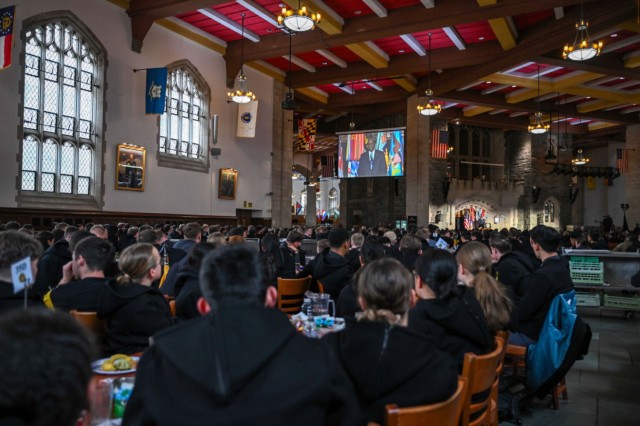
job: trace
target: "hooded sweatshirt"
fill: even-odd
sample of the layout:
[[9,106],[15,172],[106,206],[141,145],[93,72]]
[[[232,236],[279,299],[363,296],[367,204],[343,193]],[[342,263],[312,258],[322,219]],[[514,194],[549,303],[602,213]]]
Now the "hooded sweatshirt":
[[354,383],[361,403],[366,413],[366,420],[383,424],[386,404],[396,404],[401,407],[412,406],[441,402],[449,398],[456,391],[458,372],[451,357],[444,352],[436,349],[437,345],[432,339],[421,336],[405,327],[399,326],[392,326],[385,322],[347,319],[347,326],[343,331],[328,335],[324,338],[337,353],[347,373]]
[[208,314],[156,335],[153,344],[144,354],[138,366],[135,387],[126,409],[122,425],[250,425],[361,425],[362,421],[355,393],[351,384],[331,350],[321,341],[307,338],[297,333],[282,312],[258,306],[230,306],[220,305]]
[[314,267],[313,276],[314,284],[319,281],[323,284],[325,293],[330,293],[332,300],[337,300],[341,291],[350,281],[354,273],[347,259],[339,254],[333,252],[329,247],[319,254]]
[[481,307],[474,295],[473,289],[462,286],[458,286],[459,293],[445,300],[435,299],[419,300],[409,314],[409,328],[423,335],[433,338],[437,343],[437,347],[452,355],[461,373],[465,353],[470,352],[480,355],[490,352],[494,347],[494,339],[489,330]]
[[97,314],[99,318],[106,319],[107,339],[105,350],[107,354],[123,353],[130,354],[142,351],[149,345],[149,338],[158,331],[173,325],[174,321],[171,315],[169,304],[159,290],[133,282],[118,284],[116,280],[110,280],[107,284],[98,305]]

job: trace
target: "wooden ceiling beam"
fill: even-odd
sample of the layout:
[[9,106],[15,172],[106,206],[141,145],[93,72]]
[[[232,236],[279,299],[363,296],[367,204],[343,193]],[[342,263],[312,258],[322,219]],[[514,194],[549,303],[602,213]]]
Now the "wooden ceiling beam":
[[[568,11],[566,19],[558,20],[552,18],[542,21],[523,31],[519,38],[518,45],[506,54],[486,58],[484,63],[474,66],[443,73],[435,78],[432,83],[432,88],[436,94],[449,92],[473,82],[481,79],[485,76],[501,71],[519,63],[529,61],[534,57],[548,53],[551,47],[556,46],[559,52],[563,44],[575,37],[575,27],[566,23],[578,20],[580,13],[580,8],[573,8]],[[591,31],[595,33],[607,29],[628,18],[629,14],[634,12],[635,8],[633,3],[626,0],[611,0],[607,2],[592,2],[585,5],[584,15],[589,17]],[[422,81],[418,86],[418,90],[426,88],[426,82]]]
[[[542,11],[558,6],[567,6],[579,4],[581,0],[504,0],[493,6],[481,7],[473,0],[449,0],[430,9],[419,5],[390,10],[387,17],[381,18],[374,14],[349,19],[345,24],[340,34],[328,35],[320,31],[314,31],[298,34],[292,48],[294,53],[304,52],[365,42],[371,40],[414,33],[436,28],[451,27],[461,24]],[[246,46],[244,54],[247,61],[277,57],[288,53],[288,36],[284,34],[274,34],[262,37],[262,43]],[[239,41],[233,41],[228,44],[227,56],[239,56],[241,48]],[[616,3],[625,0],[610,0]]]
[[[496,93],[489,95],[483,95],[478,92],[467,91],[461,92],[455,90],[438,96],[435,98],[440,101],[455,102],[470,105],[482,106],[497,109],[506,109],[510,111],[525,111],[531,114],[535,113],[538,109],[538,103],[533,101],[527,101],[514,105],[508,104],[505,100],[503,95]],[[637,124],[637,120],[633,117],[628,117],[617,112],[611,111],[597,111],[581,112],[576,109],[576,105],[566,105],[559,106],[555,105],[555,100],[540,103],[540,110],[545,111],[552,111],[561,115],[581,119],[605,121],[627,125]]]
[[226,0],[131,0],[127,12],[131,22],[132,37],[131,48],[134,51],[140,53],[146,36],[154,21],[160,19],[203,8],[210,7],[229,2]]
[[538,56],[534,61],[554,66],[558,66],[567,67],[572,69],[602,74],[618,76],[633,80],[638,80],[638,72],[632,69],[626,68],[622,62],[619,56],[611,53],[584,61],[568,61],[559,56],[549,54]]
[[[292,73],[293,87],[315,86],[337,82],[342,82],[383,77],[390,77],[412,73],[425,72],[428,68],[428,58],[411,53],[392,57],[387,68],[378,69],[363,61],[349,63],[347,68],[341,68],[337,66],[329,66],[323,67],[317,72],[312,74],[304,71],[296,71]],[[500,55],[504,53],[497,41],[470,45],[466,50],[461,51],[454,47],[443,49],[433,50],[432,65],[438,68],[444,69],[478,65],[484,62],[486,58]]]

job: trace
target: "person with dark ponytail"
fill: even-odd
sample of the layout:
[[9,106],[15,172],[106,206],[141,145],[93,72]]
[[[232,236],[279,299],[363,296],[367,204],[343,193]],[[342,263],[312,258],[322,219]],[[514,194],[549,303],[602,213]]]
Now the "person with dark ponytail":
[[444,250],[434,249],[424,253],[416,262],[415,291],[419,300],[409,314],[409,328],[429,338],[433,338],[437,343],[438,347],[452,355],[460,372],[461,371],[465,353],[470,352],[478,354],[485,354],[494,349],[494,342],[482,309],[474,295],[472,289],[459,285],[457,281],[457,265],[453,255]]
[[161,264],[159,252],[152,244],[144,243],[138,243],[126,248],[119,257],[119,266],[121,273],[118,277],[109,281],[98,306],[97,313],[98,317],[106,320],[107,335],[106,354],[120,353],[129,354],[143,351],[149,344],[149,338],[156,332],[173,325],[174,321],[171,314],[169,305],[160,291],[151,285],[161,274]]
[[368,421],[383,424],[386,404],[394,403],[402,407],[434,403],[446,400],[456,389],[458,372],[451,357],[437,348],[436,342],[407,329],[408,311],[412,303],[412,274],[398,261],[391,258],[380,258],[369,263],[359,270],[357,289],[358,301],[362,309],[355,319],[346,318],[346,329],[328,335],[323,338],[336,352],[344,368],[353,382]]
[[499,284],[490,273],[492,264],[490,250],[485,244],[475,241],[466,244],[457,252],[456,257],[458,264],[458,279],[466,285],[473,288],[476,298],[482,308],[490,331],[494,335],[499,331],[508,329],[512,305],[504,286]]

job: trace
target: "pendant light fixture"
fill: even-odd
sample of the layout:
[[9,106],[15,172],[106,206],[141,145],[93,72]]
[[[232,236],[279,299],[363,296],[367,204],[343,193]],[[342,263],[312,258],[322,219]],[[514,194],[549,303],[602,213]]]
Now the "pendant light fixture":
[[589,158],[584,155],[583,151],[580,147],[577,151],[576,157],[571,160],[572,164],[576,166],[579,166],[587,164],[590,160]]
[[234,85],[233,91],[228,92],[228,102],[234,102],[240,104],[251,102],[256,100],[256,95],[247,88],[246,79],[243,70],[244,60],[243,56],[244,52],[244,25],[245,13],[241,14],[242,18],[241,43],[241,68]]
[[350,129],[355,129],[356,124],[354,120],[354,101],[355,89],[353,81],[351,83],[351,112],[349,126]]
[[282,7],[280,16],[278,15],[277,20],[279,25],[284,27],[293,32],[302,32],[309,31],[315,28],[315,25],[321,21],[321,14],[317,13],[309,12],[306,6],[299,1],[298,2],[298,9],[289,9],[285,6]]
[[[552,132],[549,132],[548,139],[548,149],[547,154],[544,158],[545,162],[548,163],[552,163],[556,161],[558,157],[557,156],[554,149],[552,139]],[[557,143],[559,143],[559,122],[557,123],[558,127],[558,138],[556,142]],[[559,118],[559,113],[558,115],[558,120]],[[550,121],[551,119],[551,114],[550,116]]]
[[289,59],[288,82],[288,91],[285,96],[285,100],[281,104],[281,108],[285,110],[295,110],[297,106],[294,98],[294,94],[292,90],[292,40],[293,32],[289,32]]
[[579,20],[575,23],[576,35],[573,44],[565,44],[563,51],[563,58],[578,61],[588,60],[600,54],[603,46],[603,41],[592,42],[588,32],[589,22],[584,17],[583,6],[583,2],[581,2],[581,12]]
[[431,88],[431,55],[432,57],[431,40],[432,35],[430,32],[428,35],[429,40],[428,53],[429,54],[428,61],[428,88],[425,92],[426,97],[427,97],[425,105],[419,104],[417,107],[419,114],[426,116],[431,116],[437,114],[441,111],[441,106],[433,101],[433,92]]
[[543,115],[540,109],[540,65],[538,62],[537,67],[537,90],[538,94],[537,98],[538,110],[534,115],[535,124],[528,126],[528,131],[533,134],[544,134],[550,128],[550,124],[544,124],[543,119]]

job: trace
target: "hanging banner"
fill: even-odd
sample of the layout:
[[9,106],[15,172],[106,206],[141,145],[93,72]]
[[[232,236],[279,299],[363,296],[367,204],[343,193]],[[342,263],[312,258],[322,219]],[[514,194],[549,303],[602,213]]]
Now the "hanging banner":
[[253,101],[243,104],[239,104],[238,108],[238,112],[237,137],[244,138],[254,138],[255,134],[257,117],[258,101]]
[[167,68],[150,68],[146,70],[147,74],[146,77],[145,114],[163,114],[165,109],[165,102],[167,82],[168,70]]
[[595,190],[597,185],[596,184],[596,178],[593,176],[588,176],[586,179],[586,189],[589,190]]
[[12,39],[15,10],[15,6],[11,6],[0,9],[0,70],[7,68],[11,65],[13,40]]
[[302,151],[314,151],[315,147],[315,143],[317,122],[316,119],[299,119],[298,122],[298,138],[296,144],[297,150]]

